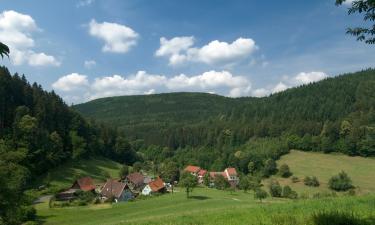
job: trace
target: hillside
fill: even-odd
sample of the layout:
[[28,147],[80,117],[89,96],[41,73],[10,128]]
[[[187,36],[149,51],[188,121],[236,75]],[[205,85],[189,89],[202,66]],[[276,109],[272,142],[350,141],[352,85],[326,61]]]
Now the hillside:
[[[119,203],[110,205],[106,204],[76,207],[50,209],[46,203],[36,205],[39,218],[47,225],[87,225],[142,224],[146,225],[169,224],[171,225],[186,224],[238,225],[242,224],[257,225],[261,224],[268,225],[314,224],[318,225],[325,224],[331,224],[332,220],[339,219],[349,219],[354,218],[356,222],[348,224],[361,225],[368,225],[373,224],[374,220],[373,215],[373,208],[374,196],[358,197],[348,197],[317,199],[291,200],[274,199],[268,198],[262,203],[253,199],[253,193],[247,193],[239,192],[233,193],[216,190],[214,189],[196,188],[193,193],[193,198],[186,199],[185,193],[180,190],[173,194],[168,194],[132,202]],[[312,215],[322,213],[321,220],[326,222],[316,223],[312,222]],[[323,214],[331,211],[334,214]]]
[[75,161],[71,161],[64,164],[51,170],[46,174],[38,178],[35,182],[36,186],[48,184],[48,192],[51,193],[56,193],[56,192],[70,187],[76,179],[86,176],[92,177],[97,184],[103,183],[110,177],[118,177],[121,166],[121,164],[106,158],[96,157],[98,158],[87,159],[83,159]]
[[[278,165],[287,164],[294,176],[298,177],[300,181],[296,183],[292,182],[291,178],[282,178],[278,176],[273,176],[272,179],[276,179],[283,185],[288,185],[301,194],[303,193],[311,195],[319,192],[330,191],[328,187],[328,181],[332,176],[337,174],[342,171],[345,171],[352,179],[357,192],[361,194],[375,193],[375,177],[373,173],[375,170],[375,158],[352,157],[340,154],[325,154],[314,152],[305,152],[292,150],[289,154],[283,156],[277,162]],[[305,176],[316,176],[320,183],[320,187],[309,187],[303,184],[303,180]],[[267,184],[268,180],[263,182]]]
[[[120,127],[131,140],[141,140],[147,145],[152,144],[174,148],[190,146],[222,146],[223,136],[229,136],[229,141],[234,147],[244,144],[252,137],[266,137],[293,136],[294,140],[291,147],[304,150],[339,151],[352,155],[375,155],[372,147],[359,145],[360,142],[374,144],[375,133],[373,127],[375,123],[374,107],[375,103],[375,70],[371,69],[363,71],[329,78],[316,83],[286,90],[286,91],[262,98],[245,97],[241,98],[227,98],[215,95],[198,93],[176,93],[140,96],[128,96],[104,98],[77,105],[73,107],[85,116]],[[342,123],[347,123],[350,128],[347,132],[342,132]]]

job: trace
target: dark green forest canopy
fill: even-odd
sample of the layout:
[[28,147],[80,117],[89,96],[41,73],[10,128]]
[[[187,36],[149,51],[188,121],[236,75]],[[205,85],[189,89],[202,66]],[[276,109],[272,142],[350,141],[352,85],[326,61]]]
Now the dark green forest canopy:
[[[212,94],[196,93],[174,93],[143,96],[126,96],[105,98],[74,106],[73,107],[87,117],[96,119],[121,128],[128,138],[132,139],[136,144],[167,146],[171,148],[184,148],[188,146],[221,146],[225,145],[238,146],[247,142],[252,138],[278,137],[285,136],[292,140],[290,147],[318,151],[339,151],[353,155],[359,154],[365,156],[374,154],[371,145],[374,135],[373,127],[374,123],[375,89],[375,69],[369,69],[364,71],[328,78],[319,82],[294,88],[263,98],[244,97],[240,98],[228,98]],[[350,131],[342,132],[347,122]]]

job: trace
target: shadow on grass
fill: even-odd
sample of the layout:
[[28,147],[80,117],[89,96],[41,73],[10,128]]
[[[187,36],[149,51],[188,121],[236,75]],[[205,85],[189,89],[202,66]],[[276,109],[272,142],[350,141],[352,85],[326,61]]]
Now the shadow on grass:
[[210,199],[210,197],[204,196],[190,196],[189,199],[201,200],[205,200]]

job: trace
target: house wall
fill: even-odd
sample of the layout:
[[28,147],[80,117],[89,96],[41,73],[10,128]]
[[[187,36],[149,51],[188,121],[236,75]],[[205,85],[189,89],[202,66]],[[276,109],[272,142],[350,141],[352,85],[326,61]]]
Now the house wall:
[[142,191],[142,195],[150,195],[152,191],[149,185],[146,185]]

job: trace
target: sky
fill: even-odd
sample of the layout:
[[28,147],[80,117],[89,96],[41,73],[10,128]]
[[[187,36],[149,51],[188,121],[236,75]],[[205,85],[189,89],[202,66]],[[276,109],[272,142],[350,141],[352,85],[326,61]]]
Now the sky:
[[172,1],[162,0],[67,0],[61,1],[53,0],[0,0],[0,41],[8,45],[11,51],[10,58],[5,58],[2,62],[13,73],[24,74],[30,83],[37,82],[47,90],[54,90],[70,105],[108,96],[131,95],[188,91],[214,93],[229,97],[252,96],[261,97],[284,90],[288,88],[321,80],[326,78],[375,66],[375,46],[357,42],[355,38],[345,34],[346,27],[363,25],[360,15],[347,16],[347,9],[351,2],[337,8],[332,0],[304,1],[296,0],[274,1],[250,0],[176,0]]

